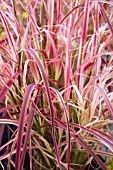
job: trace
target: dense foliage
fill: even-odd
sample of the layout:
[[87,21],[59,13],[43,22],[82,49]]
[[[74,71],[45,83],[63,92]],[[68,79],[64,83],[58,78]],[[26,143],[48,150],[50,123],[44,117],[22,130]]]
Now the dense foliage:
[[66,170],[75,170],[95,169],[99,167],[104,170],[112,169],[113,147],[112,127],[113,119],[113,37],[113,4],[112,0],[25,0],[1,0],[0,3],[0,165],[0,169],[14,170],[28,169],[39,170],[44,170],[48,169],[55,170],[59,169]]

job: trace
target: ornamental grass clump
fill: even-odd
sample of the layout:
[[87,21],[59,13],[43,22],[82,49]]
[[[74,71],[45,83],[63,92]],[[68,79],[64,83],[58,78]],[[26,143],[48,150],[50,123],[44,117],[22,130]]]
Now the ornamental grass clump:
[[113,133],[112,135],[113,114],[113,43],[112,39],[113,35],[113,2],[109,0],[104,1],[100,0],[36,0],[1,0],[0,3],[0,169],[15,170],[29,169],[38,170],[36,169],[44,170],[48,169],[57,170],[78,170],[97,169],[103,170],[112,169],[113,149]]

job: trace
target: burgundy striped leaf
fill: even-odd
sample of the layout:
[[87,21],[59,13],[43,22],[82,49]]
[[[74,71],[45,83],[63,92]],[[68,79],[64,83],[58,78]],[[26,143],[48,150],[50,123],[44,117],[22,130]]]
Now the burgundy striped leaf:
[[57,143],[55,131],[54,118],[54,110],[52,101],[51,97],[51,93],[50,93],[48,81],[45,73],[44,68],[40,59],[38,55],[35,50],[34,50],[31,48],[27,50],[32,56],[35,60],[39,68],[42,75],[42,76],[45,86],[47,93],[49,103],[50,107],[51,118],[52,126],[52,130],[54,145],[57,159],[60,170],[62,169],[60,164],[60,160],[58,152],[58,148]]
[[113,152],[113,138],[105,133],[97,129],[93,128],[86,127],[88,128],[75,124],[70,124],[73,126],[81,129],[85,131],[87,131],[92,134],[96,137],[106,146]]
[[26,92],[25,93],[23,101],[20,115],[19,122],[18,133],[17,148],[16,157],[15,168],[16,170],[20,170],[20,158],[21,156],[22,142],[24,130],[24,126],[27,112],[29,101],[33,90],[36,85],[37,84],[30,84],[27,88]]
[[[81,140],[79,136],[75,133],[73,129],[70,128],[70,135],[84,148],[97,162],[102,168],[103,170],[107,170],[106,166],[104,164],[99,158],[100,157],[96,156],[94,152],[85,144],[83,140]],[[58,125],[60,122],[60,127],[66,129],[66,124],[62,122],[59,120],[57,122]],[[76,124],[76,127],[82,127],[80,126]]]
[[70,151],[71,147],[70,140],[70,131],[69,118],[69,114],[66,108],[65,103],[62,96],[59,91],[54,88],[51,88],[57,95],[62,104],[64,110],[65,118],[66,116],[67,125],[68,139],[68,161],[67,159],[68,165],[68,170],[70,169]]
[[24,142],[23,149],[20,162],[20,165],[19,169],[22,169],[23,167],[24,160],[26,152],[28,141],[29,143],[29,138],[32,126],[33,119],[35,111],[36,104],[37,104],[40,98],[40,89],[38,89],[38,92],[34,101],[33,103],[32,101],[31,110],[29,116],[27,128],[26,134]]

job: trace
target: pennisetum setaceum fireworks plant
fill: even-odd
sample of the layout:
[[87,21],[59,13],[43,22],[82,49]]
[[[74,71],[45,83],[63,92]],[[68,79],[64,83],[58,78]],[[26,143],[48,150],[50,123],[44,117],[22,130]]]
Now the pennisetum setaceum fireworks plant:
[[[29,169],[32,170],[58,170],[86,170],[99,168],[103,170],[112,169],[113,149],[112,124],[113,122],[113,39],[113,4],[112,0],[25,0],[1,0],[0,3],[0,169],[15,170]],[[26,167],[26,161],[28,162]]]

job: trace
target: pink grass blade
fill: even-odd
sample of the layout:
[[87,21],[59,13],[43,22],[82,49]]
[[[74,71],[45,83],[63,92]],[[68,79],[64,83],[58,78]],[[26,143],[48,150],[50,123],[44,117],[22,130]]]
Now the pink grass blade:
[[[99,158],[100,157],[96,156],[94,152],[83,142],[77,134],[75,134],[74,130],[70,128],[71,135],[83,148],[93,157],[102,168],[103,170],[107,170],[106,166],[104,164]],[[78,126],[79,128],[79,125]]]
[[46,34],[48,38],[49,41],[50,39],[50,46],[51,44],[50,48],[51,46],[53,51],[53,56],[56,57],[58,56],[57,53],[54,40],[53,39],[51,34],[48,30],[44,29],[43,30]]
[[19,104],[15,105],[12,105],[5,107],[1,109],[0,108],[0,113],[5,112],[3,111],[7,111],[11,109],[16,108],[20,106]]
[[[71,52],[68,50],[71,49],[70,44],[71,44],[70,35],[66,43],[66,57],[65,72],[65,88],[68,88],[71,80],[72,71],[71,68],[71,63],[72,61],[71,56]],[[65,98],[68,99],[66,98],[70,98],[71,89],[68,89],[65,94]]]
[[[113,138],[105,133],[97,129],[93,128],[86,127],[84,126],[85,127],[76,124],[72,124],[70,125],[81,129],[82,130],[87,131],[91,134],[92,134],[97,138],[106,146],[112,151],[113,151]],[[79,135],[79,130],[78,133]]]
[[[103,170],[107,170],[107,169],[104,163],[100,160],[98,156],[96,156],[94,152],[81,140],[77,133],[75,133],[75,132],[71,127],[70,130],[70,134],[75,140],[77,142],[92,156],[102,168]],[[59,127],[65,130],[67,129],[67,124],[66,123],[61,121],[61,120],[57,118],[56,120],[55,118],[55,122],[58,126]],[[84,128],[85,129],[84,127],[80,126],[77,124],[72,124],[75,126],[82,129]],[[48,116],[49,118],[49,115]],[[87,128],[86,129],[87,131]]]
[[[9,89],[8,88],[10,88],[12,86],[13,82],[10,80],[6,83],[6,87],[5,86],[3,87],[0,92],[0,103],[4,99],[5,96],[8,93]],[[9,87],[7,88],[7,87]]]
[[[18,21],[17,22],[16,15],[14,15],[12,10],[11,6],[7,4],[6,2],[2,0],[2,3],[5,4],[3,5],[7,7],[9,11],[11,16],[12,16],[12,18],[14,21],[16,25],[17,29],[17,34],[18,32],[21,36],[22,35],[21,28]],[[15,9],[14,6],[13,6],[15,4],[12,2],[14,4],[12,5],[13,7],[15,11]],[[17,12],[13,12],[15,13]],[[14,1],[15,0],[13,0],[13,1]],[[13,26],[13,28],[14,28],[14,27]],[[15,28],[15,30],[16,30],[16,29]]]
[[102,170],[107,170],[107,168],[104,163],[100,160],[98,156],[96,156],[94,152],[80,139],[80,137],[73,134],[72,135],[77,142],[91,155],[97,162],[102,168]]
[[104,89],[99,86],[96,86],[99,90],[104,98],[108,108],[113,118],[113,108],[108,98]]
[[17,76],[17,74],[15,74],[12,78],[12,80],[8,80],[8,83],[7,81],[6,86],[2,87],[2,89],[0,91],[0,103],[2,101],[8,92],[10,87],[11,87],[13,83],[13,78],[14,80]]
[[[70,37],[69,37],[66,43],[66,60],[65,73],[65,87],[68,87],[70,82],[71,74],[71,53],[69,51],[71,42],[70,41]],[[69,97],[69,96],[68,95],[68,97]]]
[[98,2],[99,5],[103,15],[105,19],[108,24],[109,28],[111,30],[112,36],[113,34],[113,28],[110,22],[108,16],[107,18],[106,12],[101,2]]
[[24,143],[22,154],[20,162],[20,166],[19,169],[22,169],[23,167],[24,160],[26,152],[27,146],[29,139],[30,133],[32,126],[33,119],[35,111],[36,104],[37,104],[40,98],[40,89],[39,89],[36,97],[34,102],[32,102],[31,109],[29,116],[28,124],[25,138]]
[[[80,43],[79,54],[77,64],[78,62],[78,66],[82,63],[84,62],[85,56],[85,47],[87,40],[87,38],[88,34],[87,36],[89,24],[89,12],[90,8],[89,4],[89,0],[86,0],[85,2],[84,11],[83,20],[82,31],[81,29],[82,33],[80,41]],[[80,72],[81,75],[83,74],[83,76],[81,76],[80,75],[79,85],[79,89],[82,94],[84,82],[84,68],[82,66]]]
[[27,13],[31,19],[34,26],[40,35],[40,30],[38,26],[37,25],[36,21],[35,21],[30,13],[26,8],[23,3],[19,0],[18,1],[22,7]]
[[[17,138],[16,137],[10,140],[0,147],[0,151],[1,151],[6,147],[7,147],[13,143],[15,141],[16,141]],[[4,124],[5,124],[5,123],[4,122]],[[18,126],[17,125],[17,127],[18,127]]]
[[67,125],[68,139],[68,162],[67,160],[68,164],[68,170],[70,169],[70,152],[71,148],[70,135],[70,128],[68,115],[69,115],[65,105],[65,103],[62,96],[59,91],[54,88],[51,88],[57,95],[62,104],[64,110],[65,118],[66,116]]
[[52,31],[53,22],[54,18],[54,0],[48,0],[47,3],[48,11],[49,13],[50,23],[48,23],[48,30]]
[[82,30],[82,34],[83,44],[86,44],[87,38],[88,29],[89,15],[89,0],[86,0],[85,3],[84,12],[83,23]]
[[113,153],[113,137],[112,137],[101,131],[97,129],[91,128],[87,130],[89,131],[98,138],[99,138],[102,143],[104,143],[105,147],[106,145]]
[[22,142],[24,129],[24,125],[27,111],[30,98],[33,90],[36,85],[34,84],[32,84],[28,86],[24,97],[21,110],[19,122],[18,135],[17,146],[16,159],[15,166],[16,170],[21,170],[19,169],[20,165],[20,158],[21,154]]
[[17,61],[17,57],[15,47],[13,43],[11,34],[9,29],[8,24],[5,17],[4,18],[4,14],[0,9],[0,17],[4,26],[5,30],[6,31],[8,40],[12,51],[13,56],[15,61]]
[[62,18],[63,13],[62,8],[63,10],[63,1],[59,0],[57,2],[57,8],[56,6],[57,12],[57,23],[61,23],[60,22]]
[[[85,131],[87,131],[92,134],[96,137],[105,145],[112,151],[113,151],[113,138],[105,133],[97,129],[93,128],[86,127],[84,126],[85,127],[76,124],[72,124],[70,125],[81,129]],[[79,132],[78,133],[79,135]]]
[[[62,19],[59,24],[62,24],[74,11],[79,8],[82,4],[79,5],[75,7]],[[55,30],[55,34],[57,34],[59,30],[59,25]]]
[[113,51],[110,52],[101,52],[97,54],[92,57],[87,59],[82,63],[80,63],[82,64],[78,66],[78,69],[74,72],[73,76],[74,78],[77,72],[78,74],[79,69],[80,69],[85,66],[90,64],[88,63],[90,62],[94,64],[95,64],[94,60],[103,55],[112,55],[113,53]]
[[50,107],[51,118],[52,126],[52,131],[54,144],[56,155],[58,163],[60,170],[62,169],[60,164],[60,160],[58,152],[58,148],[57,143],[55,132],[54,117],[54,110],[52,101],[51,97],[51,93],[50,93],[48,81],[46,75],[42,64],[39,57],[36,52],[36,51],[31,48],[27,50],[32,56],[35,60],[39,68],[43,78],[45,86],[47,93],[49,103]]

